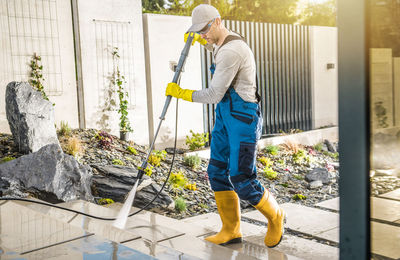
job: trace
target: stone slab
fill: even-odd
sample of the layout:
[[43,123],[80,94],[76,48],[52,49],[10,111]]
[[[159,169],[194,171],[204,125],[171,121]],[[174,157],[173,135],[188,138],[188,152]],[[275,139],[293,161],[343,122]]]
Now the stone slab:
[[[214,213],[208,213],[206,214],[200,215],[188,218],[187,218],[181,221],[184,223],[190,224],[195,224],[199,226],[201,226],[213,231],[213,233],[218,232],[219,232],[222,226],[222,223],[218,214]],[[241,228],[243,236],[243,237],[255,235],[265,235],[267,230],[266,227],[254,225],[247,222],[245,222],[241,221]],[[266,219],[264,216],[264,220],[266,223]]]
[[[299,259],[318,260],[322,259],[327,260],[335,260],[339,259],[339,248],[323,244],[310,240],[301,238],[286,234],[279,245],[272,249],[268,248],[264,246],[265,250],[270,258],[257,257],[260,259]],[[246,242],[248,242],[262,246],[264,245],[264,236],[252,236],[245,238]],[[258,255],[262,256],[262,253],[257,252]]]
[[5,259],[5,255],[12,255],[23,254],[39,248],[52,246],[56,244],[92,235],[86,231],[62,222],[56,219],[53,219],[40,213],[34,211],[13,202],[8,202],[0,206],[0,244],[1,252],[0,258]]
[[[398,220],[400,220],[400,201],[396,201],[387,199],[372,197],[371,200],[371,218],[381,220],[392,222],[394,222]],[[399,245],[400,247],[400,242]]]
[[[291,203],[287,203],[279,205],[285,210],[287,216],[287,221],[285,227],[289,228],[293,230],[329,240],[333,242],[339,242],[339,237],[335,235],[339,232],[337,231],[332,231],[335,229],[339,229],[339,214],[325,211],[319,209],[313,208]],[[242,216],[259,221],[265,221],[265,218],[259,211],[255,210],[244,214]]]
[[379,223],[372,221],[371,224],[371,237],[372,235],[371,242],[372,252],[380,255],[394,259],[400,259],[400,227],[384,224]]
[[257,259],[257,258],[244,254],[232,249],[217,245],[201,239],[187,235],[183,235],[175,238],[166,240],[159,243],[159,244],[167,247],[172,248],[185,254],[193,255],[201,259],[214,260],[229,259],[242,260],[246,260]]
[[396,190],[380,195],[379,197],[384,198],[386,198],[400,201],[400,189],[396,189]]
[[316,206],[317,206],[328,209],[337,211],[338,213],[340,209],[340,201],[339,197],[336,198],[332,199],[321,202],[316,204]]
[[199,260],[200,258],[186,254],[168,247],[143,239],[139,239],[131,241],[122,244],[130,248],[132,248],[145,254],[150,255],[158,259],[163,260],[177,259],[194,260]]
[[43,249],[22,255],[23,258],[28,259],[49,259],[60,260],[83,259],[119,259],[117,260],[130,259],[150,260],[157,259],[129,247],[95,236],[91,236],[80,239]]

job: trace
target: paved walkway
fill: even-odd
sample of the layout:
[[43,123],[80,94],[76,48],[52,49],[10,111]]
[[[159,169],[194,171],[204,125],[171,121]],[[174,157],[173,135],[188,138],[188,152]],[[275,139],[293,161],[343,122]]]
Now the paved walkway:
[[[270,259],[339,259],[338,243],[339,239],[339,198],[317,204],[317,209],[289,203],[282,205],[288,215],[286,226],[288,231],[280,245],[272,249],[265,247],[263,243],[266,230],[264,217],[256,210],[243,214],[242,229],[245,242],[224,247],[212,244],[204,240],[204,236],[217,232],[220,227],[219,217],[215,212],[181,220],[174,219],[150,212],[143,212],[130,218],[124,230],[113,227],[111,221],[103,221],[45,206],[22,202],[5,202],[0,205],[0,237],[1,259],[76,259],[80,258],[107,259]],[[400,189],[372,199],[372,254],[389,259],[400,259]],[[83,201],[76,201],[60,204],[66,207],[103,217],[114,217],[122,204],[115,203],[108,208]]]

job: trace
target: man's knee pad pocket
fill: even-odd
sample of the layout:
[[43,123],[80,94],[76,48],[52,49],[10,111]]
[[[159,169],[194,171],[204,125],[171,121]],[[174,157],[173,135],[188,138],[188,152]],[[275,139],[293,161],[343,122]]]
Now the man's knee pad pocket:
[[239,172],[243,172],[249,174],[251,174],[253,170],[255,164],[256,152],[256,143],[241,142],[240,144],[238,162],[238,168]]

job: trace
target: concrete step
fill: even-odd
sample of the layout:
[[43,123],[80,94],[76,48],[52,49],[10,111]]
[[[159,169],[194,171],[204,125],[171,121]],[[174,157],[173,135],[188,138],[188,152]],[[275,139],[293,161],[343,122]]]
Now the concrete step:
[[8,201],[0,204],[0,259],[63,259],[67,260],[74,259],[83,259],[90,255],[95,259],[114,259],[114,256],[128,256],[132,259],[156,259],[138,251],[97,236],[87,231],[41,213],[30,209],[18,203]]
[[[287,216],[287,221],[285,227],[286,227],[294,231],[300,232],[309,235],[332,242],[337,243],[339,242],[339,214],[331,212],[324,211],[319,209],[308,207],[297,204],[287,203],[279,205],[285,210]],[[256,210],[243,214],[243,216],[252,219],[265,222],[265,218],[259,211]]]
[[400,201],[400,189],[398,189],[381,195],[379,197],[395,200],[396,200]]
[[[242,221],[241,222],[241,228],[244,240],[244,243],[229,245],[226,247],[236,250],[245,254],[250,255],[259,259],[322,259],[322,257],[328,259],[338,259],[339,252],[338,248],[318,243],[317,242],[289,235],[285,235],[281,243],[275,248],[267,248],[264,244],[264,239],[267,229],[265,226],[261,226]],[[193,217],[182,220],[182,221],[190,224],[195,223],[203,226],[214,231],[214,233],[218,232],[221,228],[222,224],[219,215],[215,213],[210,213]],[[264,219],[259,221],[266,223],[265,216]]]

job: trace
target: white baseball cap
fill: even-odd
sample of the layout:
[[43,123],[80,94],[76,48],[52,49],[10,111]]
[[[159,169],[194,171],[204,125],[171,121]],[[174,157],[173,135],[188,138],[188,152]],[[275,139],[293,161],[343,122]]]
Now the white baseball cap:
[[200,4],[193,9],[192,14],[192,26],[187,30],[190,32],[197,32],[204,28],[210,21],[218,17],[220,17],[218,10],[214,7],[210,5],[206,4]]

